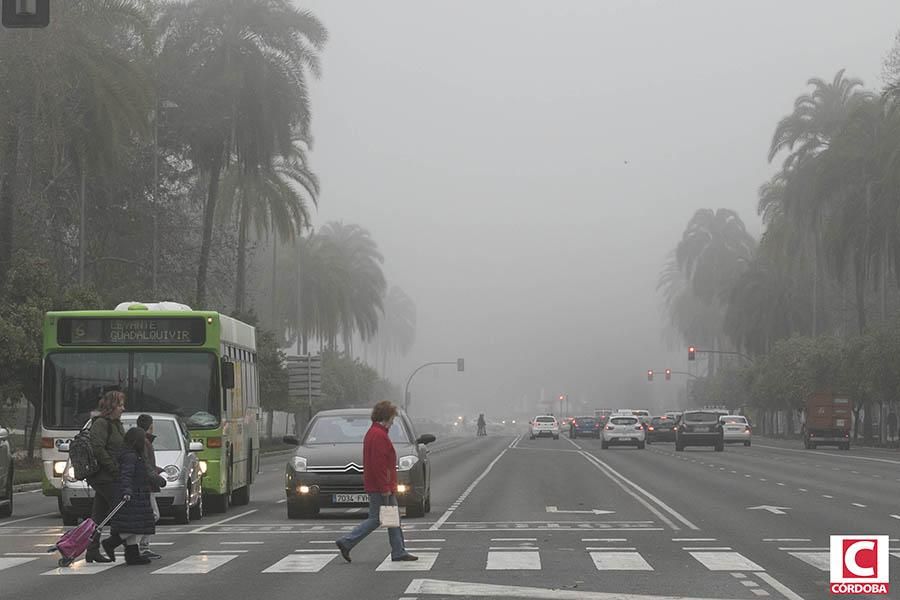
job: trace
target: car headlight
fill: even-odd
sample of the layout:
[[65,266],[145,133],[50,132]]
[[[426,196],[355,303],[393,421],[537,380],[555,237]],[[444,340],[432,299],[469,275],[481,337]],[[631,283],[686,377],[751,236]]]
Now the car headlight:
[[409,471],[419,461],[418,456],[412,455],[408,455],[400,458],[398,462],[398,470],[403,471]]
[[292,467],[295,472],[305,472],[307,469],[307,460],[303,457],[298,456],[294,456],[291,463]]
[[55,476],[61,476],[66,472],[67,461],[55,461],[53,465],[53,471]]
[[76,482],[74,468],[71,464],[71,461],[64,463],[64,468],[63,477],[64,481],[71,482]]
[[201,474],[205,475],[208,469],[208,465],[207,461],[203,460],[202,460],[200,461],[199,462],[199,467]]
[[180,473],[180,469],[174,465],[168,465],[163,469],[164,475],[167,481],[172,482],[177,481]]

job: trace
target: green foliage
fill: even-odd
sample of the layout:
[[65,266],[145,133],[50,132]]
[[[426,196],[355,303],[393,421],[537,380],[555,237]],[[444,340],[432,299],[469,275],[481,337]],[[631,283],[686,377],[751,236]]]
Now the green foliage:
[[323,353],[322,378],[322,386],[323,396],[316,406],[318,410],[334,408],[367,407],[382,399],[386,399],[382,394],[390,390],[389,384],[382,380],[374,369],[357,358],[352,358],[343,353],[327,351]]
[[293,412],[296,407],[291,406],[288,397],[288,376],[285,366],[285,355],[279,348],[273,333],[269,331],[257,329],[257,365],[259,372],[259,383],[260,405],[263,410]]

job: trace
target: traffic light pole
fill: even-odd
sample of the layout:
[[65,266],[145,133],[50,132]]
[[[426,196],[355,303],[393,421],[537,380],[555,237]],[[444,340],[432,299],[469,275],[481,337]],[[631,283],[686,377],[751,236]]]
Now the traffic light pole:
[[410,398],[409,393],[409,386],[414,376],[420,371],[428,366],[443,365],[456,365],[458,371],[464,371],[462,359],[458,359],[452,362],[446,361],[429,362],[420,366],[411,373],[406,383],[404,397],[404,411],[408,411],[409,402]]

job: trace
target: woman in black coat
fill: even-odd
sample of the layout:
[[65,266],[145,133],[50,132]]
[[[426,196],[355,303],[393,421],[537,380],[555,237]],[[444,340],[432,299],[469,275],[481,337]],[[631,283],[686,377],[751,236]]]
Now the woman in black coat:
[[[112,535],[101,543],[110,560],[115,560],[115,547],[124,544],[126,564],[150,564],[150,559],[141,557],[138,546],[139,536],[155,534],[155,519],[150,500],[150,494],[153,484],[163,488],[166,482],[161,476],[149,474],[144,458],[144,451],[146,432],[138,426],[125,433],[123,446],[118,458],[119,464],[119,475],[115,490],[114,503],[118,504],[121,500],[125,500],[124,506],[116,513],[111,522]],[[157,478],[151,482],[151,477]]]

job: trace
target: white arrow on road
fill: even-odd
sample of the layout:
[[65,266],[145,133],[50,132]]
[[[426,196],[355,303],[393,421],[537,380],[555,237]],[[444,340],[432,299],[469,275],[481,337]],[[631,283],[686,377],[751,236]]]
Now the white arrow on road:
[[555,506],[546,506],[546,512],[551,513],[581,514],[592,514],[597,515],[610,514],[614,514],[616,511],[609,511],[597,509],[585,510],[560,510]]
[[781,507],[765,505],[753,507],[748,507],[748,510],[764,510],[768,511],[773,514],[779,515],[783,515],[788,514],[784,511],[791,509],[788,507]]

